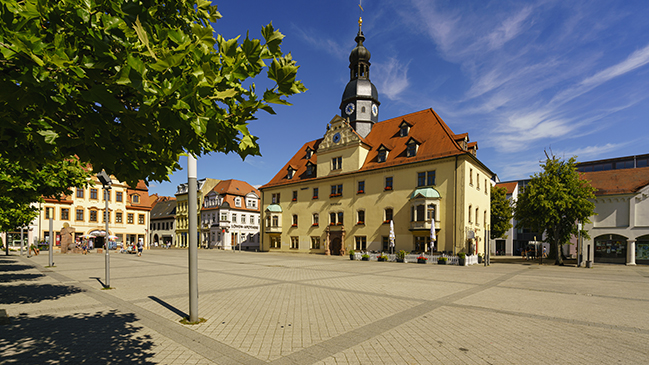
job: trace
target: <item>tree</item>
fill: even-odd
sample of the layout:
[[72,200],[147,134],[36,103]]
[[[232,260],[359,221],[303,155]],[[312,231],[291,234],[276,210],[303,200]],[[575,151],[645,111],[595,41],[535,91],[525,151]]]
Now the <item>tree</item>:
[[[221,16],[208,0],[69,0],[0,0],[0,156],[34,170],[48,162],[55,163],[76,155],[81,162],[90,164],[95,172],[103,170],[134,186],[138,180],[168,180],[168,174],[179,168],[178,159],[181,154],[188,153],[198,156],[212,152],[236,153],[243,157],[259,154],[258,139],[249,132],[247,124],[260,109],[274,114],[270,104],[290,105],[285,97],[307,90],[296,78],[298,67],[289,54],[283,54],[280,47],[284,36],[270,24],[260,30],[265,41],[247,37],[242,41],[215,36],[212,26]],[[264,69],[271,85],[258,95],[253,81]]]
[[[569,241],[571,237],[577,235],[577,222],[590,223],[589,217],[594,214],[594,203],[593,203],[595,188],[591,186],[590,182],[581,179],[575,165],[576,157],[572,157],[567,161],[560,159],[546,151],[546,161],[540,165],[544,172],[534,174],[530,182],[519,195],[515,207],[515,217],[519,224],[542,232],[551,243],[550,257],[555,256],[555,265],[563,265],[561,246]],[[582,229],[581,234],[588,239],[588,233]]]
[[60,197],[62,193],[70,196],[72,187],[86,187],[90,174],[89,169],[85,167],[76,159],[67,159],[54,164],[44,164],[35,169],[25,168],[16,162],[12,162],[0,157],[0,231],[8,231],[28,224],[38,215],[39,209],[31,203],[43,202],[43,196],[50,197]]
[[507,191],[504,187],[494,187],[491,188],[491,202],[490,206],[491,214],[491,231],[490,235],[491,239],[500,238],[507,238],[506,234],[512,226],[511,221],[513,217],[513,209],[511,201],[507,199],[506,195]]

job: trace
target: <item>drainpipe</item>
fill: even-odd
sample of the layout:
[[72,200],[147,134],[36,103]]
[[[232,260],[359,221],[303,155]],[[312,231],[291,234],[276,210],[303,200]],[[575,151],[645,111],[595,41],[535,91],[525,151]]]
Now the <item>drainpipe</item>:
[[455,249],[456,243],[455,245],[456,237],[456,232],[457,210],[457,175],[458,161],[458,157],[456,154],[455,159],[454,181],[454,204],[453,225],[453,235],[452,239],[453,249],[453,254],[455,254]]

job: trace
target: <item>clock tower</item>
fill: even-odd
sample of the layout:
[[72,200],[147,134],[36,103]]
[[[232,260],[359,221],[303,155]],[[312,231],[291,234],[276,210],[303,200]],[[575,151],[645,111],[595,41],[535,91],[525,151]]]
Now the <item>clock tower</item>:
[[364,138],[369,134],[374,123],[378,122],[378,111],[380,103],[378,100],[378,93],[376,87],[371,83],[369,75],[370,65],[370,52],[364,47],[363,42],[365,38],[361,28],[363,20],[359,18],[359,30],[355,40],[358,44],[352,51],[349,57],[350,63],[350,80],[345,88],[340,106],[341,116],[349,119],[350,124],[358,134]]

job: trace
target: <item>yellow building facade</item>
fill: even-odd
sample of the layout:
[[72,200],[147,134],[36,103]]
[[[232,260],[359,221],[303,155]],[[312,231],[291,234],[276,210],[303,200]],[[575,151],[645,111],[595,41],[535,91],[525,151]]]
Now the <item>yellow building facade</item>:
[[[175,225],[176,228],[175,233],[176,238],[175,243],[175,247],[188,247],[189,240],[188,233],[189,226],[188,225],[188,184],[185,183],[178,186],[177,191],[175,195],[177,202],[176,208]],[[203,179],[197,180],[197,222],[200,222],[201,209],[205,195],[215,187],[221,180],[215,179],[205,178]],[[209,228],[205,229],[200,226],[198,226],[199,231],[197,241],[200,242],[200,237],[205,233],[204,231],[209,232]]]
[[45,197],[45,202],[41,204],[41,211],[35,224],[40,240],[49,241],[49,219],[51,214],[53,221],[53,229],[57,246],[60,246],[60,232],[66,226],[74,229],[74,239],[79,243],[83,235],[98,236],[92,239],[94,247],[102,247],[105,234],[105,197],[108,197],[109,209],[109,225],[108,234],[117,237],[116,242],[136,244],[140,239],[148,248],[147,230],[149,223],[149,213],[151,209],[147,185],[142,181],[134,188],[111,177],[112,181],[111,187],[106,196],[100,182],[93,178],[89,187],[81,189],[73,189],[72,196],[65,196],[60,200]]

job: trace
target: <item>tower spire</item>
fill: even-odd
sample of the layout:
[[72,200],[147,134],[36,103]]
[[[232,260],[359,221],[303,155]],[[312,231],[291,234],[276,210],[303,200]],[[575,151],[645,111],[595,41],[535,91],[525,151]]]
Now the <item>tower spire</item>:
[[345,89],[340,107],[341,111],[341,116],[349,119],[351,125],[363,138],[368,135],[371,130],[374,123],[378,121],[378,107],[380,103],[378,100],[378,93],[375,86],[371,83],[369,71],[371,54],[364,45],[365,37],[362,30],[362,14],[364,10],[360,0],[359,3],[360,14],[358,22],[359,27],[357,36],[355,38],[357,45],[351,52],[349,58],[350,80]]

